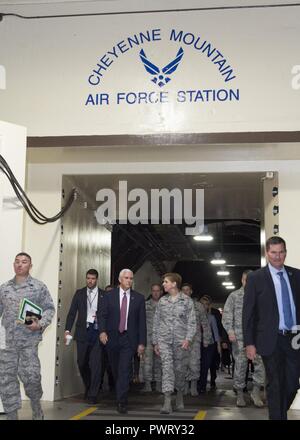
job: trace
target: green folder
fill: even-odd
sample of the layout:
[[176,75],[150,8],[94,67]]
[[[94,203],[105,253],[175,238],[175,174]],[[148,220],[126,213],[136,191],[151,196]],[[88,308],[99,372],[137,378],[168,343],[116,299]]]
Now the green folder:
[[18,318],[18,320],[24,323],[25,321],[26,316],[27,312],[33,313],[34,315],[38,315],[42,316],[42,308],[35,304],[33,302],[26,298],[24,298],[21,303],[20,306]]

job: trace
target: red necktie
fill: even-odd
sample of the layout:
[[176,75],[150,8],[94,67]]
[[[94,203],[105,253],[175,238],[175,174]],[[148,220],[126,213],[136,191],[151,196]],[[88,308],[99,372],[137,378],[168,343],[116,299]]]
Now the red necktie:
[[124,292],[123,295],[121,307],[120,312],[120,319],[119,328],[119,332],[122,333],[125,331],[126,325],[127,306],[127,299],[126,292]]

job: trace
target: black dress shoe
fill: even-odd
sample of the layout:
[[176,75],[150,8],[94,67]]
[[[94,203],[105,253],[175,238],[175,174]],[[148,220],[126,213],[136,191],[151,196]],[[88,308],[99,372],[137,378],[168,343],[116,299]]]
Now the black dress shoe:
[[118,403],[117,406],[117,411],[121,414],[126,414],[128,412],[127,407],[127,405],[123,403]]

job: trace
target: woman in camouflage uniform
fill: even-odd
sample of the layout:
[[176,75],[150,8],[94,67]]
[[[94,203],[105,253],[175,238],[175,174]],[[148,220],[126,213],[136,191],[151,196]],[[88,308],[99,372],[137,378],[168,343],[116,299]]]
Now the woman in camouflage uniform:
[[196,316],[193,301],[187,296],[179,290],[181,286],[182,280],[180,275],[176,273],[166,273],[163,278],[163,288],[167,294],[161,298],[157,306],[154,318],[153,331],[153,341],[155,353],[161,357],[162,365],[162,391],[164,394],[164,404],[161,409],[161,413],[168,414],[172,413],[171,396],[175,389],[177,390],[176,401],[176,409],[181,411],[184,407],[183,400],[183,395],[188,363],[188,352],[192,340],[196,332]]

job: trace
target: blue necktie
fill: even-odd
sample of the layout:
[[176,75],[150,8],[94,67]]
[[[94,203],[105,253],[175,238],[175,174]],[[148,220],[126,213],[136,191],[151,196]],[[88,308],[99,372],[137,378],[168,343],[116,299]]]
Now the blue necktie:
[[284,280],[283,272],[279,272],[276,274],[280,277],[281,289],[282,302],[284,319],[285,325],[289,331],[292,328],[293,324],[293,320],[291,306],[289,292],[287,284],[285,278]]

